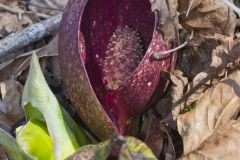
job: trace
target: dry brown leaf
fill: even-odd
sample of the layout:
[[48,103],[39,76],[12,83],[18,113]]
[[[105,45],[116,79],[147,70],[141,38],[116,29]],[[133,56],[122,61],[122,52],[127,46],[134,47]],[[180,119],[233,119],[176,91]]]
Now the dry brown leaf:
[[[225,43],[231,43],[234,38],[234,34],[236,26],[236,17],[235,13],[228,8],[225,4],[218,0],[202,0],[198,1],[194,0],[188,0],[184,1],[178,0],[179,5],[178,10],[180,13],[179,20],[180,18],[180,24],[186,29],[194,30],[194,38],[190,41],[190,45],[181,50],[179,58],[180,60],[179,66],[184,73],[188,76],[191,81],[194,77],[198,74],[208,68],[212,62],[213,52],[215,50],[223,45],[225,48]],[[181,39],[185,39],[183,37],[187,37],[184,33],[181,37]],[[190,11],[188,15],[186,14],[190,6]],[[216,37],[217,33],[220,36]]]
[[173,144],[171,135],[172,135],[171,131],[167,129],[169,127],[164,126],[160,119],[155,117],[152,113],[148,112],[148,116],[146,120],[143,123],[141,130],[141,138],[144,139],[144,143],[146,143],[151,150],[152,150],[156,157],[160,158],[161,159],[165,159],[169,158],[169,160],[174,160],[176,156],[176,155]]
[[[10,64],[9,62],[4,68],[0,69],[0,81],[2,81],[6,80],[10,78],[16,79],[17,78],[21,75],[23,71],[27,69],[30,63],[30,60],[29,55],[33,54],[32,53],[31,51],[30,54],[25,55],[21,55],[13,61],[12,59]],[[58,44],[58,37],[56,36],[50,43],[41,48],[36,50],[35,52],[39,57],[43,57],[56,56],[58,55],[57,42]],[[26,80],[26,76],[22,76],[24,77],[21,77],[21,81],[22,81]],[[59,69],[54,69],[54,73],[56,73],[59,78],[59,73],[57,73],[57,70]],[[57,67],[57,65],[54,66]]]
[[169,12],[167,1],[168,0],[150,0],[151,6],[152,11],[155,12],[153,11],[158,11],[161,16],[160,20],[159,20],[160,22],[158,23],[163,24],[165,23],[167,18],[168,18],[170,13]]
[[[35,52],[40,59],[41,57],[40,64],[41,66],[45,77],[47,80],[48,84],[54,86],[58,86],[61,82],[61,77],[60,73],[58,57],[54,57],[58,55],[58,47],[57,49],[58,43],[58,36],[56,36],[50,43],[39,49]],[[12,77],[17,78],[22,82],[25,82],[27,78],[28,74],[28,72],[27,68],[29,67],[30,63],[30,58],[32,58],[27,56],[27,55],[21,55],[27,57],[24,62],[20,65],[19,65],[17,69],[12,72]]]
[[0,123],[4,124],[6,127],[10,128],[14,125],[21,119],[24,117],[24,113],[22,108],[21,105],[21,99],[23,88],[21,84],[19,82],[11,80],[9,80],[0,83],[0,91],[1,99],[0,101],[2,105],[0,105]]
[[181,14],[182,13],[187,13],[187,12],[189,9],[192,10],[196,8],[198,6],[204,1],[202,0],[185,0],[180,2],[179,1],[178,10]]
[[[197,40],[201,40],[201,42],[192,42],[194,43],[192,47],[189,47],[181,51],[184,53],[182,57],[187,58],[187,62],[188,68],[182,68],[184,69],[184,73],[187,73],[187,76],[191,79],[197,75],[200,72],[206,69],[210,65],[211,61],[211,57],[213,49],[214,49],[219,45],[220,45],[217,41],[213,39],[209,39],[204,37],[198,36],[195,34]],[[201,44],[196,44],[199,43]]]
[[18,0],[0,0],[0,4],[1,3],[8,5],[16,5],[16,4]]
[[[174,76],[172,73],[170,77],[172,82],[173,82],[173,86],[171,94],[172,99],[172,103],[176,103],[179,99],[181,99],[185,92],[184,91],[188,83],[188,78],[183,75],[183,74],[180,70],[176,70],[174,74]],[[173,109],[172,113],[174,121],[175,120],[176,120],[178,115],[179,115],[181,110],[182,110],[184,106],[185,105],[180,103],[178,106],[173,106],[175,107],[170,109]]]
[[[232,47],[232,43],[229,47],[223,46],[224,45],[219,46],[213,51],[212,55],[213,55],[211,64],[209,64],[208,68],[204,70],[195,76],[193,80],[188,84],[186,93],[181,97],[178,96],[175,102],[176,102],[173,106],[173,115],[176,119],[180,111],[185,107],[199,100],[200,96],[205,92],[207,88],[209,88],[219,82],[219,80],[225,77],[235,71],[239,66],[240,53],[239,50],[240,45],[238,44],[234,45],[234,47]],[[177,92],[180,89],[176,89]],[[230,50],[229,52],[230,48],[232,48],[231,51]]]
[[151,4],[151,7],[152,11],[156,11],[159,15],[160,18],[158,22],[158,29],[164,32],[164,39],[165,43],[170,44],[174,44],[175,46],[178,42],[178,30],[179,26],[177,10],[178,3],[177,0],[150,0]]
[[[13,0],[7,0],[9,1],[4,1],[0,4],[6,5],[5,6],[10,8],[11,10],[15,12],[15,13],[12,12],[0,7],[0,34],[1,38],[2,38],[11,33],[22,30],[25,26],[32,24],[32,20],[26,15],[21,13],[24,13],[24,11],[19,7],[18,2],[19,1]],[[17,14],[18,13],[20,14]]]
[[[223,35],[218,35],[221,37],[220,39],[225,39],[225,42],[221,42],[224,43],[220,45],[215,48],[210,55],[212,55],[210,65],[203,64],[202,67],[198,68],[199,69],[204,69],[194,77],[191,83],[188,84],[188,91],[192,90],[191,89],[196,87],[197,85],[201,85],[201,87],[200,87],[191,94],[191,96],[189,96],[185,102],[188,106],[191,102],[198,100],[202,93],[208,88],[212,85],[216,83],[222,78],[224,74],[227,70],[227,68],[224,68],[228,66],[227,62],[228,63],[230,64],[233,63],[225,60],[224,60],[229,54],[230,49],[231,50],[233,41],[231,39],[227,40],[226,41],[226,37],[224,38],[221,36]],[[216,73],[212,72],[213,67],[214,68],[218,68],[222,66],[226,66],[221,68],[224,69],[218,74],[220,75],[213,75]],[[208,77],[212,77],[212,78],[205,82],[202,81]],[[203,58],[199,57],[200,60]],[[213,39],[218,39],[214,37]]]
[[4,65],[2,69],[1,67],[0,74],[0,81],[4,81],[10,79],[11,79],[12,76],[14,72],[15,71],[19,68],[18,67],[24,63],[25,59],[21,58],[23,59],[19,59],[14,61],[12,60],[8,62],[10,63],[6,62],[6,66],[3,62],[1,65]]
[[[152,11],[158,10],[159,11],[165,10],[165,12],[169,13],[167,4],[166,0],[150,0],[151,6]],[[164,15],[167,16],[169,15]]]
[[240,140],[240,121],[238,120],[230,120],[227,125],[221,127],[214,130],[213,134],[209,137],[195,150],[180,158],[179,160],[239,160],[240,154],[239,150]]
[[162,118],[166,117],[171,111],[172,109],[172,98],[167,96],[157,102],[154,106],[155,111],[156,111],[161,118]]
[[96,147],[95,149],[94,146],[90,146],[88,147],[84,147],[80,148],[78,152],[74,155],[73,155],[66,159],[69,160],[90,160],[92,156],[93,156],[95,151],[96,151]]
[[7,156],[2,147],[0,145],[0,160],[8,160]]
[[178,130],[183,139],[184,147],[184,154],[189,154],[187,153],[193,152],[210,136],[219,128],[223,127],[229,124],[230,121],[237,118],[240,108],[240,71],[236,71],[227,78],[219,82],[216,86],[209,89],[202,95],[197,103],[197,106],[191,111],[181,115],[180,114],[177,120]]
[[191,46],[187,47],[179,52],[179,56],[180,60],[179,66],[184,73],[191,79],[194,79],[195,76],[201,72],[204,72],[209,69],[209,66],[216,67],[218,66],[217,62],[218,62],[222,55],[226,54],[230,51],[232,47],[234,42],[233,37],[228,37],[223,35],[217,34],[213,34],[209,33],[205,33],[209,35],[204,36],[199,33],[195,34],[193,41],[191,41]]
[[21,19],[18,18],[18,15],[6,12],[0,12],[0,33],[2,37],[0,38],[2,38],[11,33],[16,32],[21,30],[26,26],[30,24],[32,24],[32,20],[28,17],[24,15],[23,14]]
[[[208,30],[213,33],[217,33],[226,35],[231,36],[233,37],[236,24],[236,15],[222,2],[218,0],[212,0],[198,1],[194,0],[193,7],[192,5],[193,9],[189,12],[189,14],[186,18],[186,13],[188,8],[190,4],[191,3],[185,1],[179,0],[179,6],[183,6],[182,7],[180,11],[181,14],[180,19],[182,24],[185,28],[192,29],[206,29],[202,32],[206,32],[206,30]],[[189,5],[186,5],[187,2]]]

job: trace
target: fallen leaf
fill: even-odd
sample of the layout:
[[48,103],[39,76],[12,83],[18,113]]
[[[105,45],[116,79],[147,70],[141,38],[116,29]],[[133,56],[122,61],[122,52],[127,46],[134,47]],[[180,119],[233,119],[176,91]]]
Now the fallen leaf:
[[186,0],[179,2],[178,9],[178,10],[180,13],[184,13],[186,14],[188,10],[192,10],[196,8],[198,6],[204,1],[202,0]]
[[[19,7],[18,1],[14,0],[7,0],[9,1],[4,1],[0,4],[4,5],[1,7],[0,5],[0,33],[2,37],[4,37],[9,34],[14,32],[22,30],[25,26],[32,24],[32,19],[26,15],[23,9]],[[4,9],[5,6],[9,8],[12,12]],[[20,14],[17,14],[18,13]]]
[[180,28],[179,26],[178,15],[177,10],[178,4],[177,0],[150,0],[151,6],[152,11],[158,11],[155,13],[158,13],[160,18],[159,19],[158,25],[158,29],[162,31],[164,34],[164,42],[168,44],[172,44],[176,45],[179,43],[178,40],[178,29]]
[[175,160],[176,159],[176,155],[174,147],[172,140],[172,137],[171,137],[169,132],[166,127],[162,124],[161,120],[151,115],[149,115],[148,119],[145,121],[142,127],[142,131],[141,136],[144,140],[144,141],[151,150],[152,150],[156,157],[160,158],[161,159]]
[[21,96],[23,91],[23,87],[22,86],[19,82],[13,80],[9,80],[0,83],[0,106],[0,123],[3,123],[6,127],[10,128],[14,125],[20,120],[24,117],[24,113],[22,108],[21,105]]
[[240,140],[240,121],[238,120],[231,120],[226,125],[215,129],[212,135],[205,140],[197,149],[178,159],[181,160],[228,160],[226,159],[233,160],[239,160],[240,154],[239,150]]
[[[191,80],[199,73],[207,69],[212,62],[213,52],[216,48],[223,45],[224,47],[226,39],[229,43],[233,42],[236,25],[236,16],[234,12],[228,8],[225,4],[218,0],[202,0],[198,1],[194,0],[190,0],[182,1],[178,0],[179,5],[178,10],[180,14],[179,16],[179,20],[184,29],[193,30],[194,34],[193,38],[189,41],[189,45],[183,49],[179,51],[179,66],[186,76]],[[180,38],[186,37],[186,33],[182,33]],[[221,35],[221,38],[214,37],[216,34]],[[187,15],[188,9],[190,14]]]
[[214,51],[213,49],[212,57],[212,61],[210,65],[209,63],[210,66],[195,76],[193,80],[188,84],[188,88],[187,90],[181,98],[177,100],[175,104],[172,104],[177,107],[173,109],[173,114],[175,118],[176,118],[183,108],[189,105],[193,102],[198,101],[201,96],[206,90],[207,89],[219,82],[219,80],[220,80],[233,72],[238,68],[239,64],[240,54],[239,49],[240,45],[238,43],[232,47],[233,44],[231,44],[227,47],[222,45],[217,47]]
[[[189,1],[183,1],[179,0],[178,2],[181,7],[179,11],[180,11],[180,19],[181,23],[185,28],[192,29],[205,29],[203,32],[207,29],[208,30],[213,33],[217,33],[226,35],[231,36],[233,36],[236,24],[236,16],[234,12],[228,9],[228,6],[227,6],[222,2],[218,0],[214,0],[196,1],[192,0],[193,2],[192,8],[190,5]],[[188,7],[191,7],[192,9],[186,17],[186,13],[188,9]],[[187,5],[185,4],[188,3]]]
[[158,115],[158,117],[163,118],[167,116],[172,110],[172,106],[173,102],[171,101],[173,101],[171,97],[169,96],[167,96],[163,98],[158,101],[154,106],[154,108]]
[[[173,83],[173,85],[171,93],[172,100],[172,104],[176,103],[179,99],[181,99],[185,92],[187,84],[188,84],[188,78],[184,76],[182,72],[179,70],[177,70],[173,73],[175,74],[171,74],[170,78]],[[176,106],[172,106],[171,108],[172,110],[173,119],[176,120],[181,111],[184,107],[184,105],[185,104],[181,103]]]
[[151,9],[154,13],[154,11],[158,11],[160,13],[158,14],[162,16],[161,17],[159,21],[160,24],[164,24],[166,21],[166,20],[169,16],[169,11],[168,7],[167,0],[150,0],[151,5]]
[[[34,52],[39,58],[46,57],[57,56],[58,54],[58,47],[57,49],[58,43],[58,36],[56,36],[50,43],[39,49],[37,49],[37,51],[30,52],[30,54],[25,57],[27,57],[23,63],[14,71],[13,72],[11,76],[12,77],[16,78],[21,75],[22,72],[28,68],[30,64],[30,60],[29,56],[31,56]],[[23,55],[19,56],[20,58],[25,56]]]
[[75,153],[66,159],[67,160],[90,160],[91,158],[97,150],[106,146],[107,144],[108,146],[109,141],[105,141],[103,142],[102,142],[96,145],[87,145],[82,147]]
[[[8,63],[1,69],[0,70],[0,81],[3,81],[9,79],[9,78],[16,79],[21,75],[22,75],[23,71],[27,70],[30,64],[30,60],[29,56],[31,56],[33,52],[34,52],[41,58],[46,57],[57,56],[58,54],[57,43],[58,45],[58,37],[55,37],[50,43],[41,48],[34,50],[36,51],[31,51],[23,54],[21,54],[13,60],[11,59],[9,63]],[[57,60],[52,60],[53,61],[55,61],[51,64],[52,63],[48,63],[49,66],[54,65],[54,68],[50,68],[54,71],[51,72],[55,75],[56,74],[53,79],[57,81],[58,80],[59,80],[58,83],[60,83],[61,79],[60,74],[59,76],[57,65],[58,67]],[[19,79],[21,82],[25,82],[27,75],[28,71],[26,74],[19,78]],[[51,62],[51,61],[50,59],[49,62]]]
[[126,160],[157,160],[157,159],[152,152],[147,146],[146,144],[139,140],[133,137],[123,137],[119,135],[113,135],[111,139],[112,140],[107,140],[98,144],[94,145],[89,145],[81,147],[78,151],[68,158],[66,159],[69,160],[90,160],[88,159],[95,160],[113,159]]
[[0,160],[8,160],[8,158],[5,152],[1,146],[0,148]]
[[[183,139],[184,149],[184,154],[187,154],[197,149],[205,140],[208,141],[208,137],[212,135],[215,131],[218,132],[218,128],[224,127],[229,124],[230,121],[236,119],[238,115],[240,108],[240,71],[236,71],[227,78],[223,80],[218,83],[213,87],[209,89],[202,95],[197,103],[196,107],[191,111],[181,115],[179,115],[177,120],[178,130]],[[225,148],[227,146],[221,146]]]
[[[238,59],[238,57],[234,60],[232,62],[226,61],[226,56],[228,56],[230,57],[229,53],[232,47],[232,41],[230,40],[226,40],[222,42],[222,44],[213,49],[211,55],[211,62],[208,66],[206,63],[204,64],[200,67],[197,69],[202,70],[202,71],[196,75],[193,79],[191,83],[188,84],[188,91],[190,91],[193,87],[194,89],[197,85],[201,85],[201,87],[200,87],[191,94],[192,95],[188,97],[186,101],[185,100],[186,105],[188,105],[193,102],[198,100],[202,93],[208,88],[212,85],[218,82],[222,77],[222,73],[226,72],[228,64],[229,62],[229,64]],[[223,70],[216,74],[216,73],[212,71],[215,68],[219,68],[219,67],[223,69]],[[212,77],[208,81],[202,82],[208,77]],[[218,35],[222,37],[219,39],[226,39],[226,37],[224,38],[220,35]],[[197,58],[201,59],[203,58],[199,57]],[[217,38],[213,38],[212,40],[213,40]],[[210,68],[209,66],[210,64]]]

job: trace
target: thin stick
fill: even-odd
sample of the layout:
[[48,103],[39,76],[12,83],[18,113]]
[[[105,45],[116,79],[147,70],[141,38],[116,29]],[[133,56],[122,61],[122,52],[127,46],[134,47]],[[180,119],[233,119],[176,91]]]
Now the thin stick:
[[26,5],[28,5],[43,9],[50,10],[54,10],[63,12],[63,9],[56,8],[54,7],[55,8],[51,7],[41,6],[33,3],[29,1],[20,1],[19,3]]
[[193,1],[195,0],[191,0],[191,1],[186,14],[186,16],[187,18],[192,7]]
[[0,3],[0,9],[3,9],[4,10],[18,15],[19,19],[21,19],[21,15],[24,14],[24,11],[23,11],[19,9],[14,9],[10,7]]
[[22,10],[18,9],[14,9],[6,5],[0,3],[0,8],[6,11],[16,14],[22,14],[25,12]]
[[54,16],[43,21],[39,23],[34,24],[26,28],[22,31],[14,33],[8,36],[1,40],[0,41],[0,59],[5,58],[3,57],[9,56],[14,52],[32,43],[42,39],[43,38],[49,35],[53,32],[59,29],[60,23],[62,18],[62,14],[60,14],[55,16]]
[[[18,9],[12,8],[6,5],[0,3],[0,9],[2,9],[11,13],[16,14],[18,15],[19,19],[21,19],[21,15],[23,14],[27,14],[32,12],[26,12],[22,10]],[[43,18],[49,18],[50,16],[45,14],[39,13],[35,13],[38,17]]]
[[219,0],[221,1],[225,4],[231,9],[238,14],[239,18],[240,16],[240,9],[231,2],[228,0]]

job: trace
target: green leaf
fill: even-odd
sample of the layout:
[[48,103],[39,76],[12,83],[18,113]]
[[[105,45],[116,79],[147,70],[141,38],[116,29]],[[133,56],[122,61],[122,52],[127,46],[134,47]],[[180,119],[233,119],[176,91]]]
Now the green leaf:
[[[33,122],[37,121],[46,123],[47,128],[51,138],[53,142],[53,152],[55,160],[61,160],[65,158],[75,152],[79,147],[87,142],[86,137],[80,129],[75,129],[78,127],[68,114],[64,112],[64,115],[59,104],[56,98],[49,88],[45,79],[41,71],[37,56],[33,54],[31,62],[29,75],[25,85],[23,93],[22,104],[26,113],[27,120]],[[76,138],[75,135],[81,136],[80,137]],[[71,132],[76,130],[76,133]]]
[[[75,159],[84,160],[98,160],[98,158],[100,158],[99,160],[102,160],[109,156],[110,152],[104,152],[106,151],[105,148],[107,148],[109,146],[110,142],[110,140],[109,140],[102,142],[95,145],[87,145],[82,147],[76,152],[72,155],[67,158],[66,160],[77,160]],[[96,154],[98,154],[100,150],[101,153],[103,148],[104,155],[97,155],[99,156],[103,156],[101,157],[94,156],[94,153],[95,155],[97,151],[98,153]]]
[[83,146],[90,143],[90,141],[88,137],[86,135],[84,131],[84,129],[80,128],[77,124],[73,119],[67,112],[64,108],[60,108],[62,109],[63,116],[64,118],[64,122],[66,122],[66,125],[70,127],[69,128],[76,138],[77,141],[80,146]]
[[96,145],[97,147],[98,145],[98,147],[94,153],[92,158],[90,159],[93,160],[100,160],[107,159],[111,153],[112,147],[111,141],[110,140],[106,140],[108,141],[105,141]]
[[0,128],[0,145],[3,147],[7,154],[10,159],[11,160],[31,160],[31,158],[25,154],[23,150],[21,148],[16,141],[16,139],[6,132]]
[[150,160],[157,160],[157,159],[151,150],[145,143],[133,137],[126,137],[126,143],[122,145],[122,147],[119,156],[118,160],[136,160],[134,159],[143,160],[147,159]]
[[26,153],[34,159],[43,160],[54,160],[53,153],[52,154],[53,147],[53,143],[50,136],[49,135],[45,123],[38,121],[31,121],[30,119],[26,125],[19,127],[18,127],[16,131],[17,135],[17,141],[24,151]]
[[145,143],[133,137],[124,137],[117,135],[113,135],[111,139],[112,140],[107,140],[96,145],[89,145],[81,147],[77,152],[68,158],[66,159],[69,160],[73,160],[77,159],[86,160],[92,159],[90,160],[103,160],[109,158],[118,157],[118,160],[157,160],[157,159],[151,150]]
[[185,114],[183,113],[189,112],[195,108],[197,104],[197,101],[192,101],[194,102],[190,102],[192,103],[184,107],[182,111],[181,110],[180,114]]

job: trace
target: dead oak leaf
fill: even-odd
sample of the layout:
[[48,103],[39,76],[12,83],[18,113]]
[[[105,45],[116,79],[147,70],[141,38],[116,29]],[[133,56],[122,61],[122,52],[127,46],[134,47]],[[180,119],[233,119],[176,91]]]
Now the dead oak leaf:
[[187,16],[186,15],[187,10],[190,4],[188,4],[186,8],[186,2],[184,1],[179,0],[178,2],[180,7],[183,6],[185,7],[179,8],[180,14],[180,21],[184,27],[184,28],[193,29],[205,29],[203,32],[206,32],[206,28],[209,31],[213,33],[217,33],[226,35],[233,36],[236,24],[236,16],[233,11],[229,10],[228,6],[227,6],[222,2],[218,0],[212,0],[198,1],[194,0],[194,9],[191,10]]
[[197,103],[197,106],[191,111],[184,114],[178,116],[177,122],[178,130],[183,139],[184,149],[184,154],[187,154],[195,150],[210,136],[215,132],[217,128],[223,127],[229,123],[232,119],[236,119],[238,115],[240,108],[240,71],[236,71],[227,78],[219,82],[216,86],[209,89],[202,95]]

